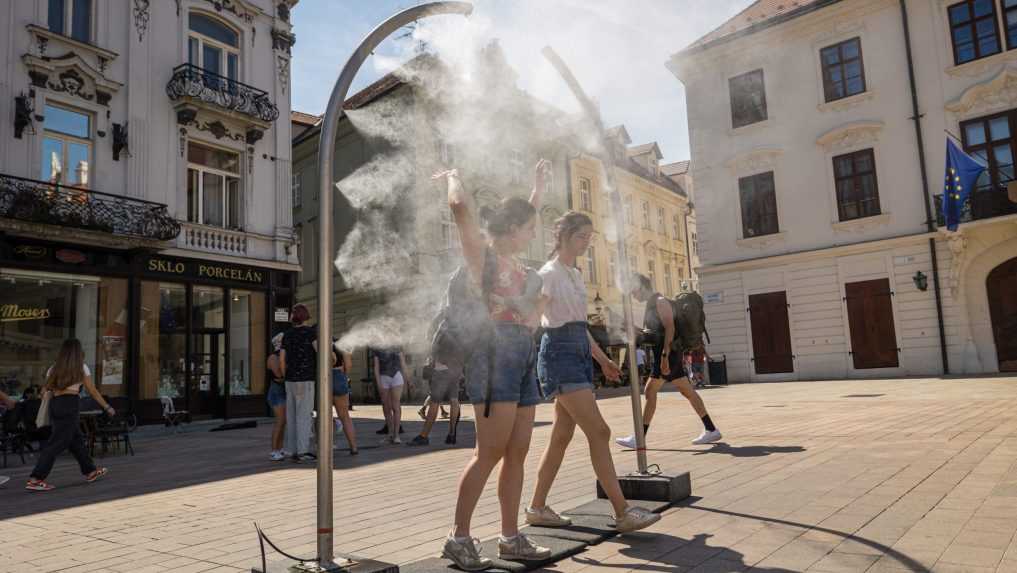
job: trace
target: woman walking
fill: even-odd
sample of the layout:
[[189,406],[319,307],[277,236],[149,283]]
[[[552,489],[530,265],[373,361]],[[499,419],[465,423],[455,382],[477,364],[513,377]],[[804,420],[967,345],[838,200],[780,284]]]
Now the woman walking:
[[546,503],[549,492],[562,463],[564,455],[578,425],[588,439],[591,460],[597,479],[610,500],[615,513],[615,528],[623,533],[642,529],[656,522],[660,516],[640,507],[629,507],[622,493],[609,450],[610,429],[600,413],[593,390],[593,360],[597,361],[608,380],[619,380],[619,368],[601,349],[590,334],[586,320],[587,296],[584,279],[576,264],[577,258],[588,251],[594,231],[591,219],[586,214],[570,211],[557,221],[555,226],[556,246],[551,259],[538,271],[543,281],[542,291],[545,301],[541,323],[545,329],[538,354],[537,371],[544,395],[555,399],[554,419],[550,441],[541,459],[536,487],[530,505],[525,511],[527,524],[554,527],[568,526],[572,521],[559,515]]
[[272,435],[272,451],[269,458],[273,461],[283,461],[287,456],[287,452],[283,449],[284,435],[286,424],[286,398],[285,381],[281,366],[280,357],[284,333],[280,333],[272,338],[273,352],[267,359],[267,368],[271,374],[272,378],[266,398],[275,419]]
[[373,370],[376,383],[379,391],[386,423],[387,435],[380,441],[381,445],[402,444],[398,431],[401,427],[401,398],[404,384],[408,386],[412,384],[408,374],[404,354],[400,348],[379,348],[372,351]]
[[280,356],[280,366],[285,380],[286,402],[285,450],[293,454],[293,460],[297,462],[314,460],[318,457],[311,452],[312,416],[314,405],[314,392],[317,367],[317,329],[305,324],[310,320],[310,313],[304,305],[298,304],[293,307],[291,314],[292,327],[284,334]]
[[468,397],[474,407],[476,426],[476,448],[459,481],[454,525],[444,543],[443,555],[463,570],[476,571],[491,567],[492,561],[480,555],[479,541],[470,535],[471,518],[490,474],[498,463],[502,462],[498,483],[501,518],[501,533],[497,553],[501,559],[538,560],[549,558],[550,550],[535,544],[518,531],[518,516],[524,472],[523,464],[530,444],[536,404],[541,401],[534,371],[535,352],[530,324],[538,313],[539,278],[518,260],[518,254],[525,251],[535,236],[536,212],[549,175],[549,162],[542,160],[537,164],[534,190],[528,202],[518,198],[507,198],[481,214],[486,224],[487,240],[482,234],[472,208],[472,195],[464,190],[456,169],[435,175],[447,179],[449,205],[459,231],[465,262],[474,286],[482,295],[493,323],[492,340],[483,344],[479,341],[468,357],[465,372]]
[[79,394],[82,384],[107,415],[112,416],[116,413],[94,386],[90,371],[84,361],[85,357],[80,341],[76,339],[69,339],[64,341],[53,366],[46,373],[45,391],[50,393],[49,411],[52,427],[52,434],[43,449],[26,485],[28,491],[50,491],[55,487],[45,481],[52,469],[57,455],[68,449],[73,455],[86,482],[94,482],[107,474],[106,468],[97,467],[89,456],[80,430],[79,413]]
[[339,357],[332,371],[333,404],[335,408],[339,422],[349,445],[349,455],[357,455],[359,451],[357,446],[355,430],[349,413],[351,389],[349,384],[348,375],[352,367],[352,355],[348,352],[344,351],[333,345],[333,355]]

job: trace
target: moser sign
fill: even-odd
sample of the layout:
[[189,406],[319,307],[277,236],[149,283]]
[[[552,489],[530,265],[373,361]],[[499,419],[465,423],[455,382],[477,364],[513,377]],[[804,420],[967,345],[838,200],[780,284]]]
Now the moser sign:
[[266,276],[266,271],[235,265],[205,261],[191,261],[151,257],[143,260],[143,271],[149,273],[178,276],[184,278],[234,282],[254,284],[264,284]]
[[22,307],[17,304],[5,304],[0,307],[0,322],[8,322],[30,320],[39,320],[49,318],[51,314],[49,308],[27,307]]

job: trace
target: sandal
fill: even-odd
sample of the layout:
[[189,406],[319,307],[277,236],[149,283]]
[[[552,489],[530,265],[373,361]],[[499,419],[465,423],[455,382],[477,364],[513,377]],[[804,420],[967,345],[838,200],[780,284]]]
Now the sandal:
[[55,486],[48,483],[43,480],[33,478],[28,480],[26,484],[25,489],[31,491],[49,491],[55,489]]
[[104,468],[98,468],[85,476],[85,480],[88,484],[94,482],[103,477],[108,473],[108,469]]

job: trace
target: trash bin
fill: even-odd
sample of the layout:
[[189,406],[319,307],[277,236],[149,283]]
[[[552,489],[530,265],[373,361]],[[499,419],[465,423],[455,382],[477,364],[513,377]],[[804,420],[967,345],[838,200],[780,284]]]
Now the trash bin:
[[720,359],[715,359],[711,358],[708,360],[709,378],[709,385],[727,385],[728,383],[726,363],[726,356]]

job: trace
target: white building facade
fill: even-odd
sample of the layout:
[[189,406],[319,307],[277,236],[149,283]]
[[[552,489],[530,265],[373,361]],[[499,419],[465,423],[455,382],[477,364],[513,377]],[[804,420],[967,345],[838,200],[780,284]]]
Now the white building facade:
[[290,52],[295,39],[289,19],[296,0],[52,0],[4,3],[0,10],[7,39],[0,47],[0,118],[0,234],[0,299],[5,309],[0,339],[0,384],[15,395],[39,382],[63,338],[79,338],[101,390],[143,419],[158,419],[166,399],[198,416],[219,417],[262,414],[266,382],[262,365],[279,306],[288,306],[297,259],[292,234],[290,198]]
[[[750,381],[988,373],[1017,370],[1017,205],[1006,195],[1017,144],[1017,29],[1009,3],[998,0],[811,0],[784,7],[761,1],[671,58],[667,66],[686,87],[697,209],[701,291],[706,301],[712,356],[726,355],[731,379]],[[957,232],[949,232],[938,217],[944,179],[946,132],[957,135],[966,151],[989,162],[989,168],[973,190]],[[913,108],[909,68],[914,74],[918,113]],[[911,58],[905,40],[905,17],[910,30]],[[920,117],[921,141],[916,133],[915,116]]]

